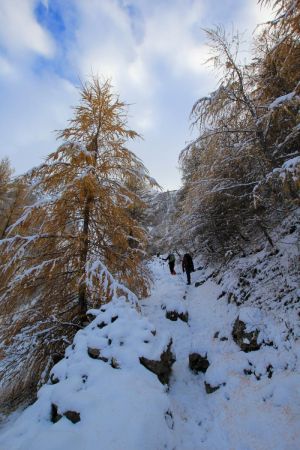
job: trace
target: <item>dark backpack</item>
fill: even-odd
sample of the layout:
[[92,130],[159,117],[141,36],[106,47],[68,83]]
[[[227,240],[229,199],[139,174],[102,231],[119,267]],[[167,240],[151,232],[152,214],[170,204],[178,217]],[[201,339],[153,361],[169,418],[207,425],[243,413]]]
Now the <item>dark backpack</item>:
[[169,262],[175,262],[175,258],[174,254],[170,254],[168,258],[169,258]]
[[190,254],[185,254],[184,256],[185,266],[187,270],[188,268],[188,270],[193,272],[194,270],[194,266],[192,258]]

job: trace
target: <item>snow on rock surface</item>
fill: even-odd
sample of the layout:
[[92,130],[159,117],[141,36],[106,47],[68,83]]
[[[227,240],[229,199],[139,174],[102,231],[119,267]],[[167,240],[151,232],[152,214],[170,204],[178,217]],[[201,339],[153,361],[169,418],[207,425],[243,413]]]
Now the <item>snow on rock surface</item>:
[[[192,274],[193,285],[187,287],[185,277],[177,266],[177,276],[171,276],[167,265],[158,258],[150,264],[154,281],[151,297],[141,301],[141,314],[123,299],[104,306],[100,311],[90,311],[95,318],[88,327],[77,333],[73,346],[68,348],[65,358],[52,369],[52,380],[57,384],[47,384],[39,392],[38,401],[0,431],[0,450],[165,450],[300,450],[300,341],[287,334],[281,316],[277,318],[277,310],[262,310],[254,303],[241,306],[228,302],[225,295],[221,296],[224,286],[215,283],[214,278],[206,279],[211,269],[198,271]],[[140,355],[157,360],[171,338],[176,359],[167,391],[157,378],[139,363]],[[244,320],[248,330],[258,329],[262,345],[258,351],[243,352],[233,339],[231,330],[238,316]],[[205,373],[192,371],[189,367],[189,355],[195,353],[207,357],[209,365]],[[189,312],[189,322],[166,320],[166,307]],[[80,413],[80,421],[73,423],[64,414],[69,411]],[[54,412],[62,416],[55,424],[50,421]],[[98,350],[93,358],[88,355],[88,348]],[[195,289],[194,283],[205,278],[206,282]]]

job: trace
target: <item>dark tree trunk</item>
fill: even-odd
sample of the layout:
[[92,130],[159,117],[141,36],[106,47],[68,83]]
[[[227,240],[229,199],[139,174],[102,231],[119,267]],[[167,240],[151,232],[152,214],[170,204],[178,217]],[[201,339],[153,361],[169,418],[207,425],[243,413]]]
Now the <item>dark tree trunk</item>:
[[82,244],[80,258],[80,270],[82,279],[81,280],[79,288],[79,295],[78,299],[79,301],[80,315],[80,319],[83,323],[85,320],[87,308],[86,285],[85,278],[85,273],[86,269],[85,268],[87,260],[89,244],[89,231],[90,211],[92,200],[91,196],[87,197],[84,209],[83,225],[82,236]]

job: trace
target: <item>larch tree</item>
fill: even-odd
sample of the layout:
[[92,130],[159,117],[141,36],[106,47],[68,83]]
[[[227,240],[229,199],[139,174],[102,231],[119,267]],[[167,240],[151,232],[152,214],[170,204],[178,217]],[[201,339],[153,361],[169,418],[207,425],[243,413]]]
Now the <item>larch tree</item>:
[[193,239],[196,250],[206,251],[215,258],[219,256],[223,258],[226,253],[242,253],[250,241],[262,236],[273,246],[269,230],[298,204],[299,192],[299,151],[300,138],[299,117],[300,94],[299,75],[299,23],[300,1],[285,0],[265,1],[260,3],[273,3],[277,13],[276,18],[263,26],[256,42],[254,58],[247,65],[239,61],[239,48],[240,40],[238,34],[228,35],[222,27],[206,31],[215,69],[220,75],[219,86],[215,91],[195,103],[191,115],[193,125],[199,129],[199,137],[183,150],[180,157],[184,186],[179,223]]
[[109,81],[100,82],[96,77],[81,87],[79,105],[74,108],[74,114],[68,127],[58,133],[58,137],[63,140],[62,145],[48,157],[44,164],[32,170],[26,177],[36,197],[35,202],[24,209],[20,218],[9,228],[9,232],[1,242],[1,271],[0,302],[9,324],[3,330],[3,351],[10,346],[13,336],[15,345],[29,336],[37,342],[34,349],[23,344],[14,351],[29,364],[34,364],[39,374],[53,354],[61,354],[65,345],[69,342],[80,323],[84,322],[87,308],[99,306],[115,295],[123,294],[134,299],[147,293],[150,278],[145,268],[146,233],[130,210],[137,203],[141,209],[146,205],[130,187],[137,184],[156,185],[140,159],[126,147],[127,141],[137,138],[138,134],[127,126],[127,105],[114,94]]
[[300,13],[300,2],[288,0],[263,1],[259,2],[272,5],[275,12],[275,18],[264,25],[255,43],[257,69],[256,74],[256,89],[255,96],[260,103],[262,112],[260,122],[263,128],[270,154],[274,163],[272,169],[254,190],[254,198],[257,209],[274,218],[279,219],[299,205],[300,135],[300,82],[299,78],[300,68],[300,27],[299,23]]
[[244,65],[239,61],[240,39],[238,33],[229,36],[221,26],[213,30],[206,30],[212,55],[211,61],[220,75],[219,87],[209,95],[198,100],[193,107],[191,115],[193,123],[199,130],[199,137],[181,153],[180,159],[185,185],[182,220],[190,236],[194,236],[195,244],[215,255],[224,256],[228,250],[240,251],[243,244],[248,241],[247,230],[253,213],[252,196],[253,187],[267,172],[272,166],[267,149],[264,134],[259,122],[260,112],[259,105],[253,96],[254,84],[254,70],[252,64]]

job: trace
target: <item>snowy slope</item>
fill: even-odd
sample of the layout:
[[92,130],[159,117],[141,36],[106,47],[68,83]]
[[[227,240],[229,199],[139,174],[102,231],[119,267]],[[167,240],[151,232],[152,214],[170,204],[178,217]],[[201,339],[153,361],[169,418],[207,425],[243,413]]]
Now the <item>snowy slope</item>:
[[[300,406],[300,342],[284,341],[281,322],[253,307],[241,308],[222,299],[217,300],[221,291],[220,287],[210,280],[198,287],[186,286],[182,273],[175,277],[170,276],[166,267],[158,263],[154,266],[156,282],[151,298],[144,301],[144,310],[158,329],[168,330],[173,337],[176,356],[169,394],[174,418],[174,429],[176,449],[185,450],[259,450],[296,450],[300,448],[300,432],[299,428]],[[275,346],[262,346],[260,350],[247,353],[240,350],[233,340],[231,334],[234,321],[238,315],[250,325],[261,328],[261,338],[273,340]],[[210,365],[206,373],[193,374],[188,367],[188,355],[194,351],[207,356]],[[178,320],[174,322],[165,319],[165,310],[160,308],[173,309],[176,302],[181,310],[186,309],[189,314],[188,324]],[[221,387],[212,394],[206,394],[204,382]],[[205,272],[195,272],[192,276],[194,281],[205,278]],[[267,369],[271,364],[273,368],[272,378]]]
[[139,361],[139,356],[157,359],[168,342],[169,337],[165,331],[153,335],[154,329],[150,322],[139,314],[134,305],[126,302],[124,298],[119,298],[98,310],[91,311],[96,317],[90,325],[76,334],[73,345],[67,349],[65,358],[53,367],[49,383],[43,386],[38,393],[38,400],[21,414],[14,424],[9,423],[0,433],[0,450],[90,450],[103,449],[108,450],[173,449],[173,439],[168,422],[168,412],[170,404],[165,387],[158,381],[157,377],[142,366]]
[[[68,349],[66,358],[53,368],[52,379],[56,384],[47,384],[40,391],[37,402],[25,410],[16,421],[0,431],[0,450],[36,450],[70,450],[164,450],[298,450],[300,446],[300,349],[299,342],[287,337],[276,317],[252,306],[242,307],[228,302],[224,296],[219,298],[223,288],[210,279],[198,287],[186,285],[186,280],[177,265],[177,276],[171,276],[166,263],[158,258],[151,265],[154,281],[151,297],[142,301],[140,313],[131,305],[120,299],[104,307],[104,311],[92,312],[97,316],[89,326],[77,334],[73,346]],[[139,363],[139,356],[157,359],[169,341],[170,335],[173,340],[172,350],[177,355],[168,391],[156,377]],[[258,341],[270,343],[255,351],[244,353],[232,339],[232,327],[238,315],[247,323],[247,330],[259,329]],[[210,365],[205,373],[194,373],[189,368],[189,355],[196,352],[207,358]],[[172,321],[166,318],[166,312],[176,311],[186,319],[186,311],[189,317],[188,322],[180,320]],[[78,411],[81,420],[73,424],[64,414],[68,411]],[[51,405],[55,405],[62,418],[56,423],[51,423]],[[107,361],[90,358],[88,348],[101,349],[100,355]],[[203,270],[192,274],[193,283],[208,276]],[[205,383],[218,390],[207,394]]]

